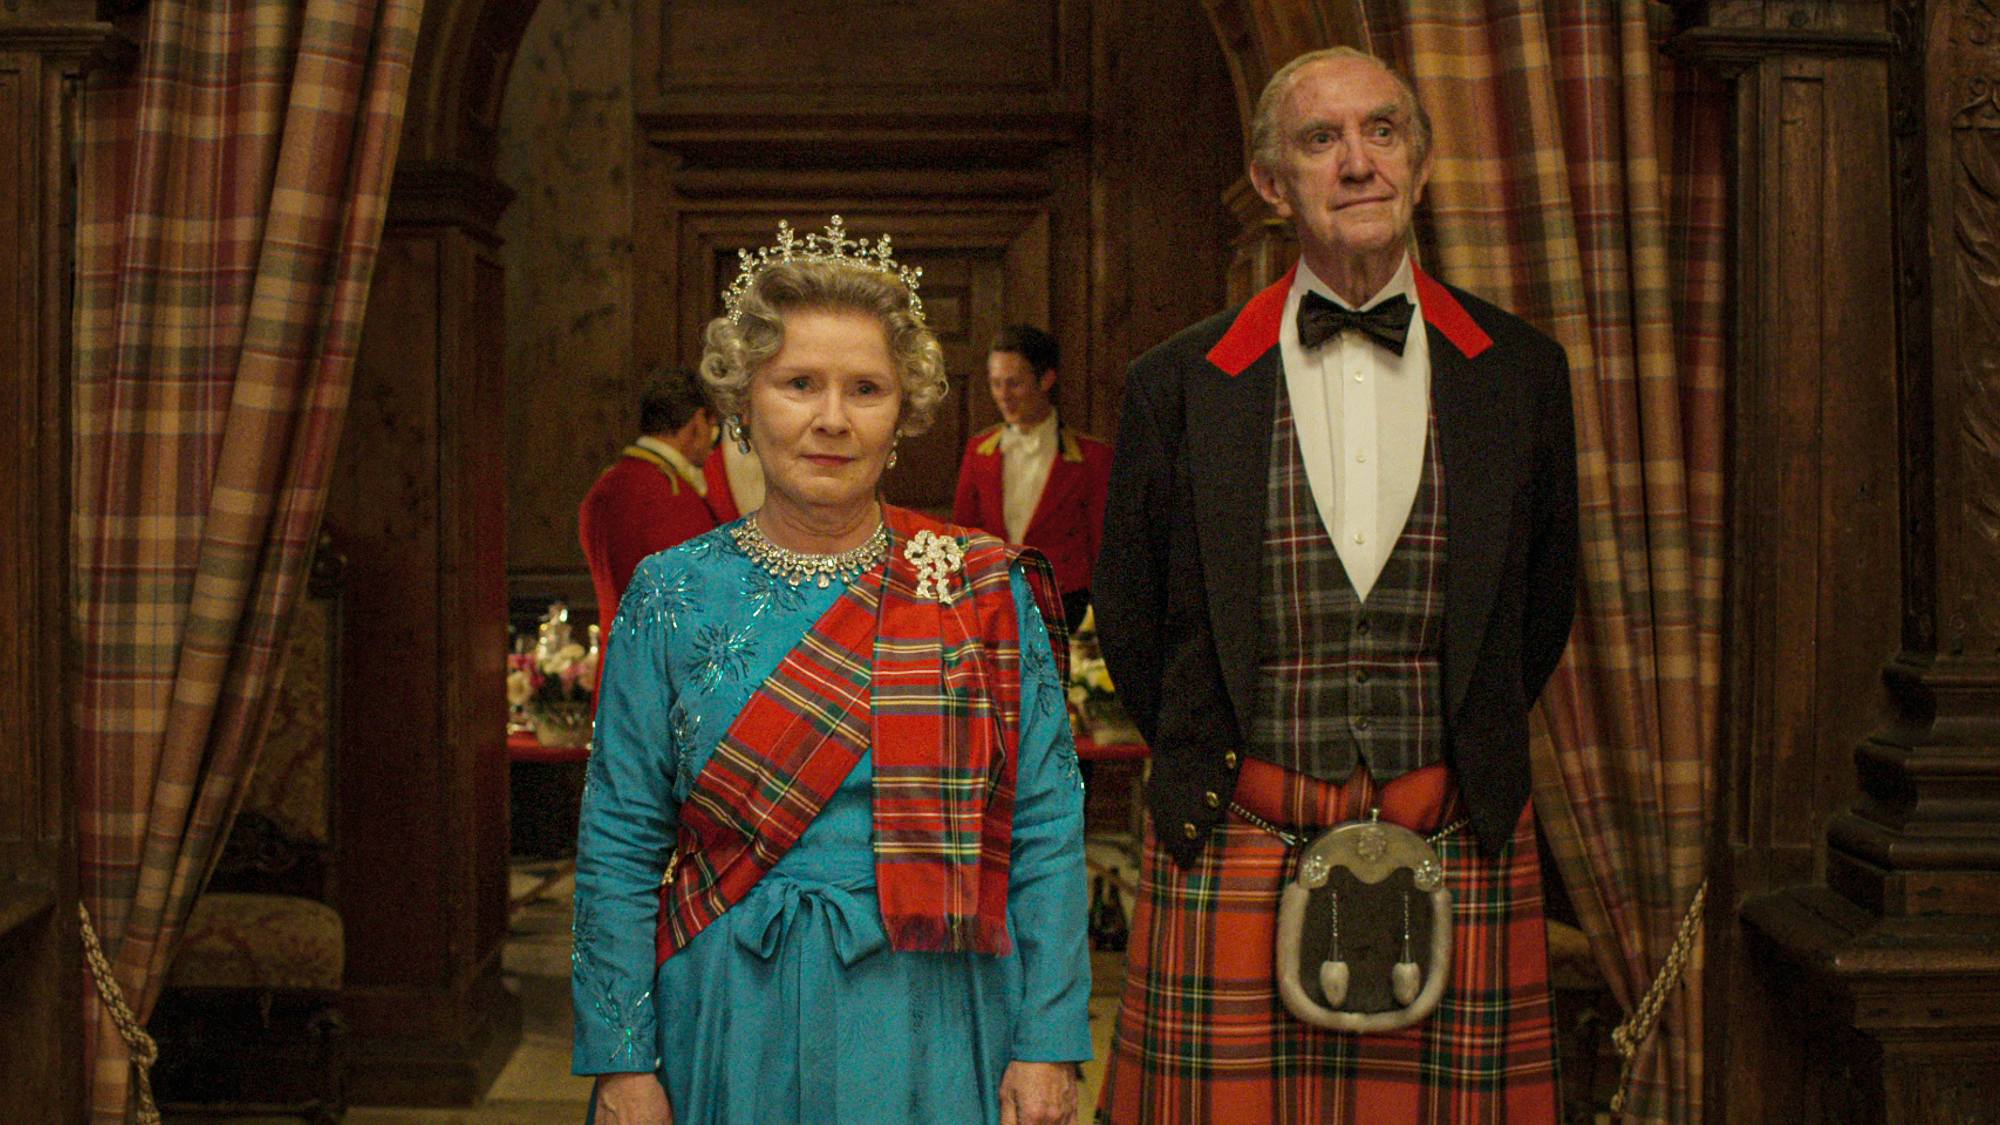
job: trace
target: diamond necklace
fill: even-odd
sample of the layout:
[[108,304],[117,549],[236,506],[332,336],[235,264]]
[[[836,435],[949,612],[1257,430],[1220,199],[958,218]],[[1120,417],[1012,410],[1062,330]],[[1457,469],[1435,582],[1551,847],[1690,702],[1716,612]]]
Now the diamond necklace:
[[820,554],[795,551],[775,544],[762,532],[757,514],[753,513],[730,532],[735,543],[750,559],[768,572],[796,587],[811,578],[819,588],[827,588],[835,578],[845,582],[881,563],[887,554],[890,538],[886,523],[879,523],[874,532],[860,545],[839,554]]

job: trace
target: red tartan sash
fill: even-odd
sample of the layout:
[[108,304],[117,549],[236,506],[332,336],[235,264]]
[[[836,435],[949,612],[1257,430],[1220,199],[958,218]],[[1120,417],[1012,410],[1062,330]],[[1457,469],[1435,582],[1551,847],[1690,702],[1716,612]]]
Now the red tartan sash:
[[[1010,947],[1005,914],[1015,783],[1020,691],[1019,642],[1008,564],[1020,557],[1051,635],[1059,670],[1068,664],[1054,573],[1042,557],[902,509],[883,506],[892,534],[887,568],[856,579],[748,701],[695,781],[681,809],[675,868],[663,886],[655,949],[662,962],[735,904],[788,852],[870,746],[875,756],[874,807],[877,889],[890,946],[896,950],[1006,953]],[[952,604],[915,596],[917,576],[902,547],[921,529],[962,540],[965,569],[951,578]]]

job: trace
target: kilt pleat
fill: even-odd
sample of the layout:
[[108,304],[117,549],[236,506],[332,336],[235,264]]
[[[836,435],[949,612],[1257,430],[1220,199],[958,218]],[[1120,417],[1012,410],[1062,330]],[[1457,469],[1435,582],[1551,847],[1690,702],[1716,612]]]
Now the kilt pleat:
[[[1541,884],[1531,808],[1501,855],[1482,858],[1470,833],[1458,833],[1437,845],[1454,899],[1453,977],[1436,1013],[1421,1025],[1397,1032],[1358,1035],[1311,1027],[1289,1014],[1276,993],[1273,964],[1278,900],[1291,871],[1285,844],[1233,814],[1225,818],[1192,868],[1180,869],[1148,830],[1128,968],[1099,1115],[1115,1125],[1395,1125],[1399,1123],[1543,1123],[1557,1120],[1554,1041]],[[1456,813],[1457,796],[1408,798],[1423,778],[1410,774],[1377,791],[1362,769],[1343,787],[1252,760],[1245,762],[1236,800],[1256,815],[1284,826],[1326,827],[1380,804],[1385,818],[1427,834]]]

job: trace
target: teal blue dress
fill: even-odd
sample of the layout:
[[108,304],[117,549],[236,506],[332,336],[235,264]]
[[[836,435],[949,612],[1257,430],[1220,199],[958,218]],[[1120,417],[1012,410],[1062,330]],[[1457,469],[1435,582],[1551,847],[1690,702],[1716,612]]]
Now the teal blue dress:
[[841,585],[792,587],[749,560],[730,538],[728,525],[643,561],[621,602],[601,679],[596,731],[581,811],[573,933],[574,1073],[657,1071],[679,1125],[714,1123],[998,1123],[998,1083],[1011,1061],[1075,1062],[1090,1057],[1082,791],[1064,697],[1041,618],[1018,568],[1012,579],[1022,647],[1022,717],[1008,910],[1013,951],[1005,956],[894,952],[888,948],[875,892],[870,757],[866,754],[792,850],[735,906],[655,969],[658,892],[689,786],[746,700],[843,591]]

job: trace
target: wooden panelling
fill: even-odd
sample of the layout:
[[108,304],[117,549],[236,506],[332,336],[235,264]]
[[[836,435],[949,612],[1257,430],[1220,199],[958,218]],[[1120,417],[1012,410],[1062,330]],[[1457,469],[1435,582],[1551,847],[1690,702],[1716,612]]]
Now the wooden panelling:
[[1748,944],[1733,908],[1753,896],[1806,882],[1822,874],[1826,823],[1855,799],[1852,748],[1890,713],[1879,670],[1897,649],[1898,561],[1896,474],[1894,335],[1880,331],[1880,300],[1889,272],[1885,68],[1879,58],[1844,58],[1832,50],[1751,52],[1737,78],[1737,291],[1741,296],[1734,360],[1730,637],[1718,776],[1724,778],[1711,899],[1732,904],[1711,929],[1708,996],[1713,1056],[1742,1063],[1708,1068],[1726,1119],[1753,1120],[1801,1094],[1804,1075],[1782,990],[1774,990],[1769,955]]
[[1067,388],[1089,391],[1088,412],[1066,394],[1064,407],[1088,428],[1108,437],[1115,431],[1125,369],[1134,358],[1175,333],[1224,307],[1228,239],[1233,227],[1223,196],[1242,171],[1242,136],[1228,67],[1213,31],[1195,5],[1161,5],[1140,0],[1099,3],[1095,15],[1096,70],[1093,108],[1091,361],[1088,385]]
[[1980,622],[1994,601],[1993,538],[1978,531],[1999,507],[1980,490],[2000,472],[1986,406],[2000,290],[1987,229],[2000,228],[1992,185],[2000,182],[2000,111],[1993,111],[1996,12],[1987,2],[1720,4],[1682,42],[1737,81],[1736,283],[1729,656],[1719,773],[1729,799],[1717,816],[1711,901],[1727,904],[1709,931],[1709,1111],[1713,1120],[1932,1122],[1978,1120],[2000,1102],[1990,1067],[2000,1036],[2000,674]]
[[90,4],[22,1],[0,16],[0,280],[0,516],[0,617],[11,634],[0,658],[0,982],[5,982],[0,1027],[0,1121],[70,1121],[82,1116],[83,976],[75,903],[78,897],[75,767],[72,761],[69,554],[71,436],[69,287],[74,225],[75,91],[87,57],[117,41],[109,26],[93,23]]
[[[507,316],[496,329],[504,360],[504,425],[507,568],[513,574],[584,576],[577,538],[577,505],[597,476],[636,433],[642,379],[633,362],[634,270],[634,101],[632,93],[631,10],[587,0],[547,0],[521,42],[502,113],[498,171],[517,196],[498,225]],[[571,588],[547,590],[578,606],[595,606],[587,578]]]
[[[341,903],[349,950],[348,981],[354,988],[432,980],[445,976],[447,912],[406,910],[409,902],[444,903],[446,872],[438,866],[448,839],[440,794],[450,782],[443,757],[442,706],[445,649],[439,613],[422,608],[438,595],[441,510],[437,494],[439,402],[435,376],[440,361],[437,312],[443,244],[429,232],[407,235],[392,229],[380,249],[342,443],[336,461],[325,520],[348,553],[342,742],[335,774],[339,780]],[[405,798],[426,793],[436,805]]]
[[[0,153],[6,156],[0,171],[0,237],[8,253],[0,273],[0,371],[7,372],[7,417],[28,428],[27,443],[9,441],[8,455],[0,459],[0,523],[9,546],[0,550],[0,589],[10,613],[31,607],[37,560],[36,520],[38,471],[33,458],[21,456],[37,443],[35,404],[43,390],[35,378],[34,353],[42,318],[33,297],[39,250],[33,211],[35,180],[40,170],[34,89],[39,60],[10,55],[0,58]],[[0,847],[38,841],[41,835],[41,755],[30,681],[23,677],[38,653],[9,645],[0,647],[0,778]]]
[[491,418],[505,414],[504,271],[487,244],[467,241],[460,262],[460,291],[470,292],[456,335],[469,353],[452,367],[465,374],[451,400],[458,416],[445,422],[443,501],[457,516],[443,574],[443,593],[456,626],[449,635],[457,649],[449,662],[457,678],[448,688],[452,738],[471,778],[471,799],[461,806],[463,839],[474,846],[459,849],[460,875],[472,889],[472,949],[478,953],[458,966],[461,986],[492,970],[506,935],[509,840],[509,767],[504,724],[493,717],[505,714],[505,660],[508,647],[504,506],[492,498],[505,495],[507,462],[504,450],[496,455],[482,435]]
[[1084,0],[934,0],[920,5],[893,0],[691,0],[643,0],[636,6],[637,66],[652,111],[732,114],[775,113],[790,117],[820,114],[1040,114],[1082,111],[1087,94],[1089,4]]
[[480,1095],[520,1033],[518,1003],[499,984],[506,897],[506,807],[502,685],[505,644],[503,445],[494,442],[502,403],[502,277],[477,202],[492,195],[463,173],[430,168],[429,174],[398,176],[399,201],[385,233],[326,519],[349,554],[343,708],[337,775],[340,788],[339,887],[349,955],[343,1009],[351,1022],[353,1101],[364,1104],[468,1104]]

